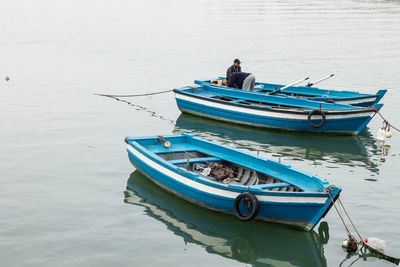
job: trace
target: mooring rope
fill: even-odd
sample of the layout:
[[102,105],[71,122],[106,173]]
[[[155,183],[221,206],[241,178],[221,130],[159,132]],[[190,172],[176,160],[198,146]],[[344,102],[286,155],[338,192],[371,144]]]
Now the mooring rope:
[[386,120],[380,112],[379,110],[375,109],[376,113],[383,119],[384,123],[385,123],[391,127],[392,128],[399,132],[400,132],[400,130],[394,126],[387,120]]
[[122,95],[114,95],[104,94],[94,93],[94,95],[109,97],[134,97],[147,96],[161,94],[171,92],[174,90],[165,90],[163,91],[154,92],[150,93],[138,94]]
[[355,226],[353,222],[347,212],[347,211],[344,206],[340,198],[338,198],[339,204],[342,206],[343,210],[345,213],[348,219],[352,225],[358,236],[363,244],[364,244],[364,241],[359,232]]
[[335,201],[334,201],[330,192],[330,187],[328,187],[327,189],[326,187],[326,192],[327,192],[336,210],[342,222],[349,237],[352,236],[352,235],[340,212],[336,205]]
[[[344,226],[349,237],[349,245],[352,239],[353,239],[356,245],[362,245],[362,246],[361,250],[363,248],[369,249],[372,253],[377,254],[380,259],[383,259],[396,264],[400,264],[400,259],[385,254],[381,251],[372,247],[365,242],[361,236],[358,230],[355,226],[348,213],[339,197],[336,199],[338,200],[341,207],[345,213],[347,217],[357,234],[361,241],[357,242],[353,235],[350,233],[349,229],[344,220],[332,197],[329,188],[329,186],[326,190],[338,214]],[[357,247],[354,248],[357,249]]]
[[127,103],[127,104],[136,108],[140,110],[142,110],[150,114],[151,114],[151,116],[155,117],[168,122],[172,124],[174,126],[176,125],[175,121],[167,118],[161,115],[157,114],[158,113],[145,107],[128,101],[123,99],[120,99],[116,97],[112,96],[106,96],[121,102]]

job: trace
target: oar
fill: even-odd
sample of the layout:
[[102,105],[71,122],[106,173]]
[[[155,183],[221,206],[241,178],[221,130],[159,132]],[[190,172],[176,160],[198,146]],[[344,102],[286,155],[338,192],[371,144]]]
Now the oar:
[[275,90],[269,93],[269,95],[272,95],[277,93],[280,92],[280,91],[293,86],[305,81],[309,79],[309,77],[307,77],[303,79],[290,84]]
[[310,87],[316,84],[326,80],[334,76],[334,74],[332,74],[330,75],[325,77],[320,79],[321,80],[318,80],[312,83],[309,83],[305,86]]

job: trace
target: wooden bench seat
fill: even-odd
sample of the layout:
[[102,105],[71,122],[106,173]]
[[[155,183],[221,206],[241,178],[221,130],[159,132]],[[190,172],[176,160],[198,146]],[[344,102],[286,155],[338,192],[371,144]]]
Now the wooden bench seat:
[[[221,161],[221,159],[216,157],[203,157],[199,158],[189,158],[189,162],[189,163],[193,163],[210,162],[216,162]],[[188,159],[176,159],[178,160],[173,160],[167,161],[175,165],[184,164],[186,164],[188,160]]]

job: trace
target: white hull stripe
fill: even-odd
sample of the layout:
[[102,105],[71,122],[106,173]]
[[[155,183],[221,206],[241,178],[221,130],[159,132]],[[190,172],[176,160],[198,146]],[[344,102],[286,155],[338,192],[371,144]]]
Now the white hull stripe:
[[343,100],[343,101],[339,99],[336,100],[337,103],[344,104],[357,104],[366,102],[370,102],[375,101],[377,97],[372,97],[368,98],[360,99],[347,100]]
[[[217,103],[215,102],[188,96],[179,94],[175,94],[175,97],[178,99],[192,102],[206,106],[216,108],[237,112],[267,117],[282,118],[288,119],[307,120],[308,113],[301,115],[286,113],[253,109],[226,104]],[[370,116],[374,115],[372,111],[368,113],[359,113],[340,115],[331,115],[326,112],[326,119],[336,119],[353,118]]]
[[[176,181],[185,185],[207,193],[219,196],[227,197],[232,199],[232,202],[239,194],[239,193],[227,190],[217,188],[200,183],[185,177],[177,173],[172,171],[156,162],[150,159],[137,150],[131,146],[127,144],[127,149],[136,157],[142,161],[150,167]],[[326,202],[327,197],[300,197],[302,196],[296,197],[276,196],[256,195],[259,201],[271,202],[292,203],[309,203],[322,204]]]

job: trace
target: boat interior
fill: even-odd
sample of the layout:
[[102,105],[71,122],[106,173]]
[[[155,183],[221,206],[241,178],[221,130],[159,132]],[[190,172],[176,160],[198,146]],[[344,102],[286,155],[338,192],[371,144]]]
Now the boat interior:
[[[359,97],[371,95],[372,94],[367,94],[361,93],[354,91],[343,91],[323,89],[315,87],[299,86],[294,86],[283,90],[278,93],[281,95],[293,96],[299,98],[305,98],[309,99],[316,98],[325,97],[327,102],[329,103],[333,102],[328,98],[345,97]],[[284,86],[285,85],[274,84],[268,83],[256,82],[254,91],[260,93],[269,93]],[[209,80],[210,83],[215,85],[227,87],[227,83],[226,79],[222,78],[220,79]],[[303,93],[299,93],[300,90]],[[202,82],[207,82],[206,80]]]
[[[255,92],[264,93],[269,93],[279,88],[275,87],[263,87],[261,83],[256,83],[255,90],[254,89]],[[282,94],[290,96],[294,96],[300,98],[312,98],[316,96],[312,94],[304,94],[294,93],[282,91],[281,90],[280,94]],[[227,80],[225,79],[217,79],[215,80],[210,80],[210,83],[215,85],[227,87]]]
[[257,102],[258,101],[247,100],[236,98],[229,97],[218,95],[217,96],[213,96],[209,98],[216,99],[226,101],[232,103],[236,103],[246,105],[261,107],[267,107],[281,109],[294,109],[303,111],[305,109],[303,108],[297,108],[292,106],[276,104],[269,103],[265,103],[261,101]]
[[276,95],[272,98],[263,94],[245,94],[239,91],[230,91],[221,90],[221,88],[216,86],[205,86],[201,85],[196,87],[189,87],[180,89],[180,90],[211,99],[215,99],[229,103],[233,105],[241,105],[260,108],[279,110],[288,110],[300,112],[309,111],[315,109],[319,109],[335,111],[354,110],[358,110],[362,108],[356,107],[349,105],[332,103],[311,101],[307,99],[295,98],[287,98],[286,96]]
[[260,101],[255,101],[246,99],[242,99],[234,97],[229,97],[221,95],[213,95],[207,92],[202,92],[202,94],[207,96],[207,95],[212,99],[216,99],[228,102],[234,104],[238,104],[250,106],[278,109],[288,109],[300,111],[304,111],[305,109],[301,107],[295,107],[287,105],[275,104],[271,103],[267,103],[263,102],[260,98]]
[[196,150],[192,150],[188,151],[181,151],[163,152],[155,153],[161,158],[177,166],[198,174],[204,178],[206,178],[216,182],[227,184],[231,184],[247,186],[256,186],[263,190],[278,191],[299,192],[303,191],[300,188],[293,186],[274,177],[271,177],[259,172],[239,165],[201,152]]

